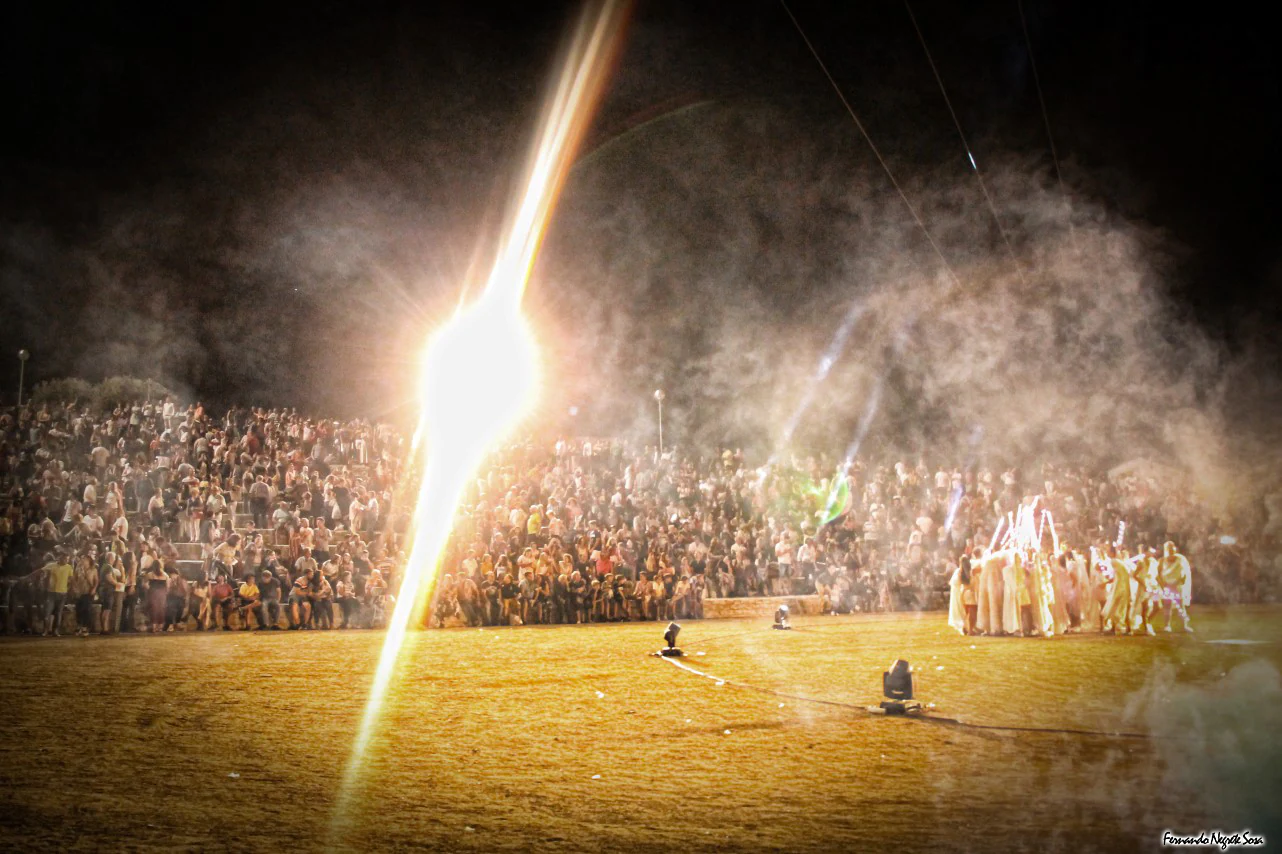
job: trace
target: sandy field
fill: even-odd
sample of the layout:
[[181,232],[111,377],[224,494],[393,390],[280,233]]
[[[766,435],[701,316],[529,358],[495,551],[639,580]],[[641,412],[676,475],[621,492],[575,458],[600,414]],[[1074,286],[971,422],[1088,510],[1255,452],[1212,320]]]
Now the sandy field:
[[[1057,640],[962,638],[947,628],[943,614],[807,618],[792,632],[770,631],[765,620],[688,622],[680,638],[689,672],[648,654],[662,645],[656,623],[412,633],[366,760],[345,789],[344,774],[383,636],[377,632],[258,632],[0,641],[0,848],[17,851],[514,850],[744,851],[1159,850],[1161,830],[1267,828],[1282,800],[1278,668],[1282,663],[1282,608],[1198,612],[1196,634],[1140,638],[1070,637]],[[880,674],[896,656],[910,660],[935,720],[887,719],[865,710],[880,699]]]

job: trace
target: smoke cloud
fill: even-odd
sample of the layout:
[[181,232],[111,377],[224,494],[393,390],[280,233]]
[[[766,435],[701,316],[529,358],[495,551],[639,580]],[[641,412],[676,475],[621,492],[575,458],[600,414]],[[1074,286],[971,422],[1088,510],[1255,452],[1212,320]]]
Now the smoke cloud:
[[[1186,254],[1168,235],[1120,215],[1113,197],[1130,192],[1113,176],[1064,164],[1072,198],[1061,194],[1044,154],[1003,150],[998,139],[972,139],[1013,251],[1008,250],[956,144],[932,154],[911,142],[924,119],[914,94],[873,89],[874,117],[903,108],[916,117],[908,137],[882,136],[891,167],[948,261],[945,269],[845,116],[831,109],[831,98],[706,98],[607,139],[586,154],[571,174],[527,298],[545,349],[547,385],[541,421],[554,429],[652,438],[655,387],[666,389],[665,437],[689,450],[732,444],[765,455],[792,448],[842,454],[868,419],[867,449],[1014,465],[1050,456],[1104,465],[1143,455],[1174,463],[1223,504],[1247,502],[1277,486],[1278,367],[1263,326],[1232,351],[1208,334],[1175,296]],[[542,78],[498,78],[456,94],[408,84],[435,74],[475,74],[462,53],[446,51],[431,60],[400,57],[402,87],[362,70],[324,83],[283,74],[229,105],[171,152],[170,164],[137,185],[101,194],[91,224],[75,233],[24,220],[6,231],[0,269],[11,312],[4,325],[33,349],[32,369],[42,376],[136,374],[225,403],[297,405],[336,414],[412,418],[418,353],[428,330],[486,270],[508,192],[506,177],[518,173]],[[636,77],[621,91],[638,100]]]
[[1282,834],[1282,754],[1276,737],[1282,722],[1282,676],[1274,665],[1261,657],[1239,664],[1209,684],[1177,683],[1172,665],[1154,667],[1144,687],[1128,700],[1128,713],[1142,718],[1156,737],[1165,763],[1167,784],[1174,789],[1202,792],[1226,825],[1220,828],[1231,833],[1246,827],[1269,838]]

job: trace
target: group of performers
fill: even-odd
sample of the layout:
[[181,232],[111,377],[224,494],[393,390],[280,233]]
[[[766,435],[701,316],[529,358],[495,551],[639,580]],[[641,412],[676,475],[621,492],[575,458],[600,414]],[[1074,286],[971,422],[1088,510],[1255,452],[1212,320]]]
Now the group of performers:
[[1136,554],[1104,542],[1084,553],[1065,547],[1053,553],[1031,548],[984,550],[974,556],[963,556],[950,581],[949,625],[966,635],[1005,635],[1050,637],[1075,632],[1101,632],[1107,634],[1156,634],[1156,623],[1163,621],[1163,630],[1170,633],[1175,615],[1179,617],[1184,631],[1193,632],[1188,612],[1191,601],[1191,569],[1187,558],[1178,552],[1173,542],[1166,542],[1160,555],[1155,547],[1140,547]]

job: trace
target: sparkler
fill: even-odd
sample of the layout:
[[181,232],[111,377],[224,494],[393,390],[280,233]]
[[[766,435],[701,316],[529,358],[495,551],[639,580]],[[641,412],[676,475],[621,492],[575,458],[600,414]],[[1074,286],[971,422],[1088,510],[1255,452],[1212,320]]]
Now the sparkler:
[[1040,495],[1027,505],[1021,503],[1013,513],[1009,511],[1004,518],[999,518],[999,523],[989,547],[990,552],[997,546],[999,535],[1005,530],[1000,542],[1003,549],[1010,548],[1023,551],[1041,551],[1046,526],[1049,522],[1055,554],[1059,549],[1058,536],[1049,510],[1044,508],[1040,516],[1035,513],[1040,500]]
[[458,503],[467,484],[495,444],[523,418],[538,394],[537,345],[520,312],[521,300],[558,195],[605,82],[610,62],[618,47],[627,3],[605,0],[586,9],[569,43],[562,71],[544,111],[525,176],[525,184],[501,241],[483,293],[471,305],[461,306],[452,319],[428,342],[423,363],[422,413],[414,441],[426,454],[414,517],[413,540],[398,599],[392,614],[362,722],[351,751],[337,817],[341,815],[376,725],[409,625],[428,601]]
[[1049,526],[1051,534],[1054,554],[1058,555],[1060,550],[1059,541],[1056,528],[1054,523],[1053,516],[1049,510],[1045,510],[1044,515]]
[[991,554],[994,550],[998,542],[998,538],[1002,531],[1006,521],[1004,517],[999,519],[998,524],[994,532],[988,548],[987,553]]

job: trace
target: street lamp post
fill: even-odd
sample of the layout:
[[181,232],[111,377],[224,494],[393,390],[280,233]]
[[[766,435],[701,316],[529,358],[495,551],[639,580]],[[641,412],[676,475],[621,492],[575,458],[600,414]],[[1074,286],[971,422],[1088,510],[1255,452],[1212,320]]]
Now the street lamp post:
[[20,364],[20,371],[18,391],[18,408],[22,406],[23,393],[24,389],[25,371],[25,365],[30,355],[28,350],[24,349],[20,349],[17,354]]
[[662,389],[657,389],[654,393],[654,399],[656,400],[658,408],[658,437],[659,455],[662,456],[664,448],[663,445],[663,402],[666,396]]

